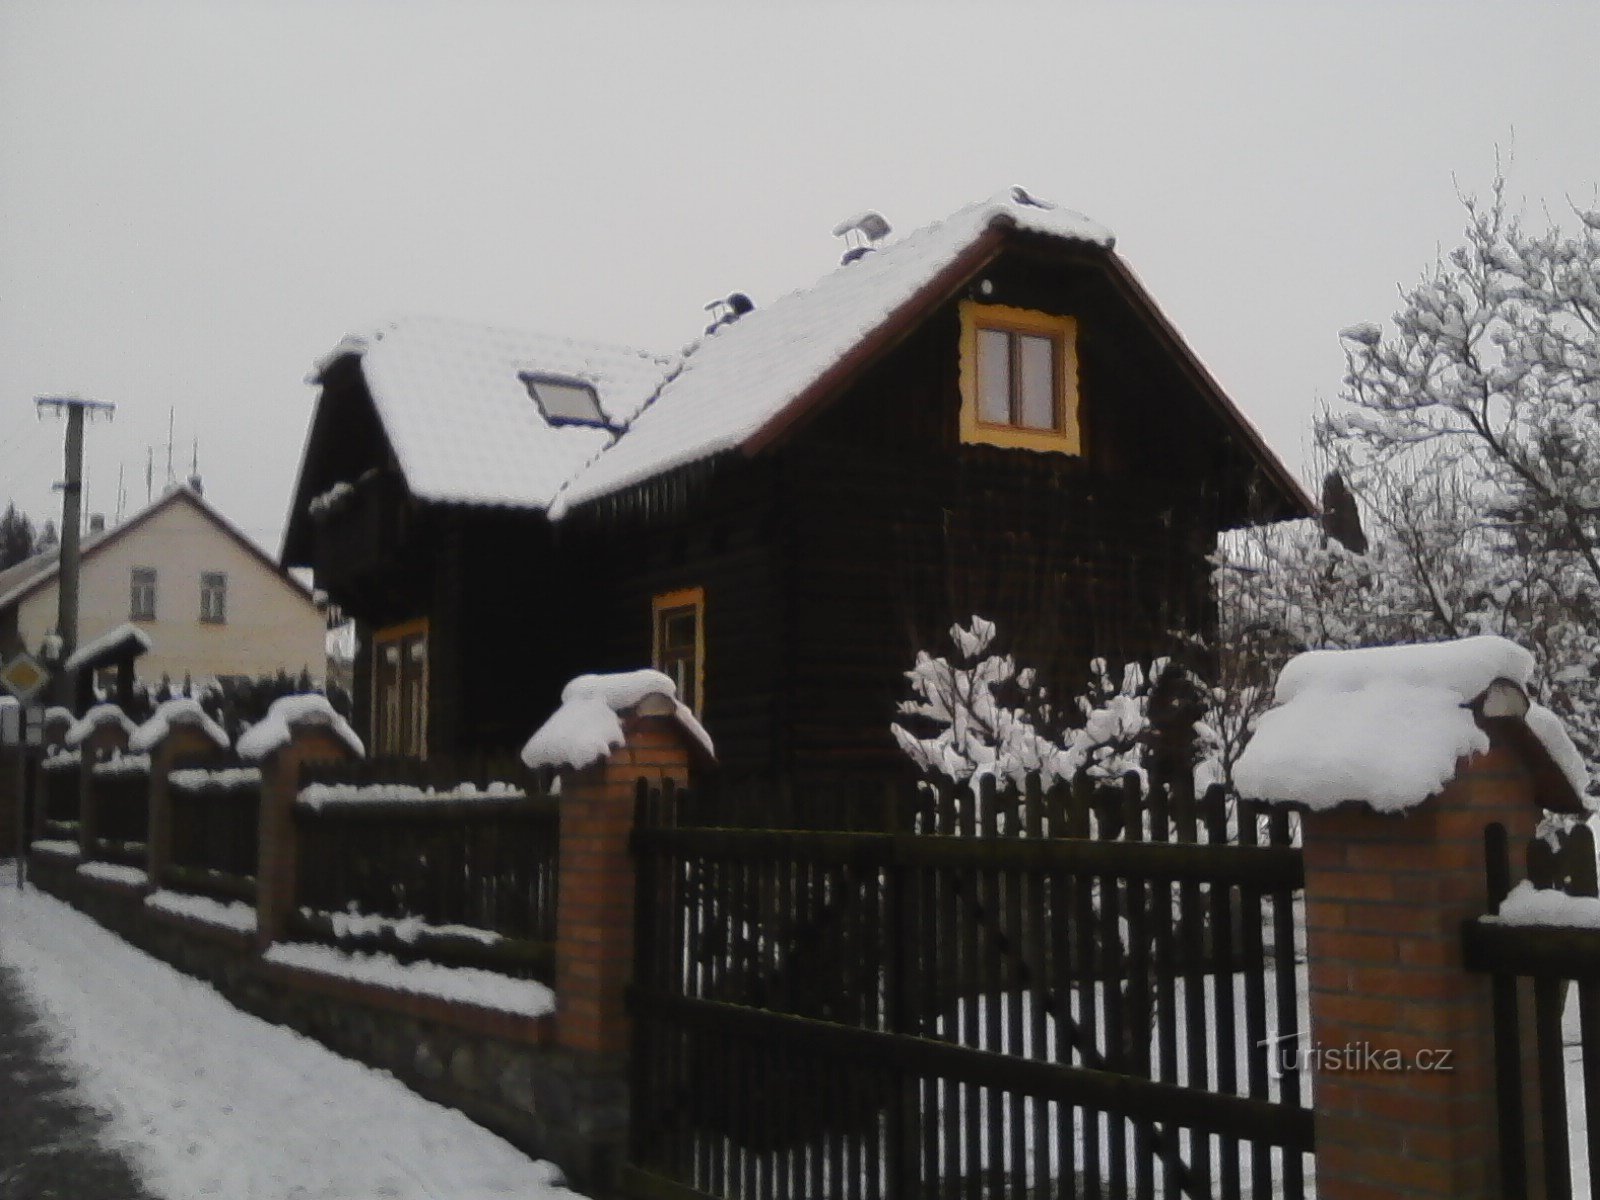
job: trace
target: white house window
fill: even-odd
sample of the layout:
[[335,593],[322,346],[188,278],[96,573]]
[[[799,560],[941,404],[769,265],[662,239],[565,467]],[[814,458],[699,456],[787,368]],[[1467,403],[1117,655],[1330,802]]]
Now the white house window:
[[217,572],[203,572],[201,576],[201,588],[200,621],[208,623],[224,623],[226,619],[226,600],[227,578],[225,573]]
[[131,573],[130,598],[130,620],[154,620],[156,616],[156,595],[157,573],[154,568],[134,567]]

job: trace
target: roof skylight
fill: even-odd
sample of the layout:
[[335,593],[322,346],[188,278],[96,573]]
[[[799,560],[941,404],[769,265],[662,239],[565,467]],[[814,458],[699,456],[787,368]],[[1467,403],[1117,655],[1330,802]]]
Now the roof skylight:
[[610,426],[599,405],[597,394],[593,386],[580,380],[524,372],[519,376],[526,386],[530,396],[539,406],[545,418],[553,424],[583,424]]

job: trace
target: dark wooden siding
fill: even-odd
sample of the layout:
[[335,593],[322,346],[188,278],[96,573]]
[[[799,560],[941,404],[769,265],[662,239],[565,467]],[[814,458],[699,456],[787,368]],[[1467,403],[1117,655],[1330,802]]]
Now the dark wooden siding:
[[787,748],[797,764],[865,765],[895,760],[888,727],[918,649],[946,652],[949,626],[977,613],[999,623],[1003,646],[1069,688],[1084,680],[1089,657],[1101,654],[1117,664],[1172,650],[1174,629],[1198,631],[1209,623],[1205,557],[1229,519],[1217,476],[1233,453],[1196,397],[1153,351],[1152,341],[1092,267],[1064,273],[1027,263],[1000,262],[987,271],[984,301],[1078,316],[1083,457],[960,444],[958,436],[960,324],[955,301],[922,326],[775,455],[792,502],[783,535],[784,588],[794,611],[785,653],[792,679]]
[[784,607],[775,543],[780,498],[771,464],[725,460],[709,478],[666,510],[605,516],[579,514],[556,531],[563,558],[584,582],[582,613],[573,613],[574,628],[586,630],[572,648],[586,656],[573,662],[576,670],[628,670],[651,665],[652,598],[665,592],[697,587],[704,590],[705,651],[703,720],[715,741],[720,761],[730,769],[751,772],[773,767],[786,689]]

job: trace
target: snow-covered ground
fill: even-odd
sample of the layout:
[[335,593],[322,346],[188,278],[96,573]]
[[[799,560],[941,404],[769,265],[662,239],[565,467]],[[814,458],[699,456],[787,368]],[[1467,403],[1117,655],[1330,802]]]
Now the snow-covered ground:
[[167,1200],[499,1200],[569,1200],[554,1166],[530,1160],[457,1112],[420,1099],[393,1078],[335,1055],[307,1038],[240,1012],[210,988],[139,952],[67,906],[35,890],[17,892],[6,870],[0,893],[0,962],[17,971],[29,1002],[44,1015],[61,1065],[77,1080],[82,1100],[108,1117],[105,1135],[129,1157],[149,1190]]

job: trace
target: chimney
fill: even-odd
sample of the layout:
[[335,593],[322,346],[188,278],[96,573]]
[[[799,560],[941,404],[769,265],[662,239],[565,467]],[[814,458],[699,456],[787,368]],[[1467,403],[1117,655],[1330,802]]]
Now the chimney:
[[105,529],[105,515],[102,513],[95,513],[90,515],[89,522],[89,532],[92,534],[103,533]]
[[197,495],[204,495],[201,476],[197,473],[189,475],[187,482],[187,486]]

